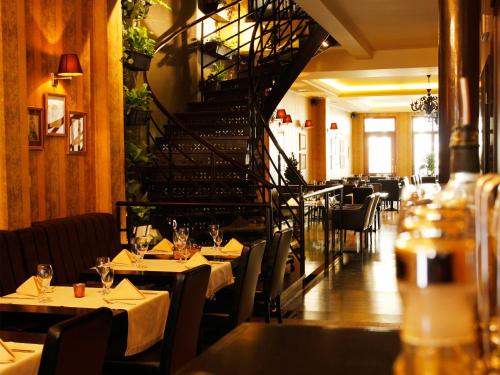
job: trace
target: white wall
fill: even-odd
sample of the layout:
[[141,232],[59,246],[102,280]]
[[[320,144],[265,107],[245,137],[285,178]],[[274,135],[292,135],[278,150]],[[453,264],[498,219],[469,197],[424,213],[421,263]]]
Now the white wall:
[[[287,113],[291,115],[293,122],[292,124],[284,124],[280,125],[278,120],[271,122],[270,127],[278,141],[280,146],[288,157],[291,157],[292,152],[298,161],[300,158],[300,153],[307,153],[307,131],[303,127],[308,115],[308,104],[309,100],[305,97],[289,90],[278,106],[277,109],[285,109]],[[271,141],[269,146],[271,158],[278,164],[278,151]],[[304,135],[305,147],[303,150],[299,150],[299,133]],[[301,170],[303,176],[307,179],[307,164]],[[277,183],[277,172],[271,167],[273,177]],[[286,164],[282,163],[282,175],[284,172]]]
[[[335,179],[352,175],[352,152],[351,148],[352,128],[351,114],[338,108],[329,100],[326,101],[326,127],[327,131],[326,142],[326,171],[327,179]],[[338,130],[333,131],[328,129],[333,122],[338,124]],[[340,153],[343,148],[343,161],[340,160]]]

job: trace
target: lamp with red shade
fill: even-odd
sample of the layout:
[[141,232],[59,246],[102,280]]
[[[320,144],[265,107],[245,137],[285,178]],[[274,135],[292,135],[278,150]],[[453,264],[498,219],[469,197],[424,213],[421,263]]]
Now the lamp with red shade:
[[281,119],[281,120],[285,118],[287,114],[286,115],[286,110],[284,109],[278,109],[276,113],[276,118]]
[[305,128],[309,128],[313,127],[312,120],[305,120],[304,128],[305,126]]
[[333,122],[332,124],[331,122],[330,129],[331,130],[337,130],[338,128],[338,127],[337,123]]
[[83,75],[83,71],[80,64],[79,59],[77,54],[63,54],[60,58],[59,65],[57,73],[51,73],[52,85],[53,87],[57,87],[58,83],[58,80],[70,80],[74,77]]
[[287,124],[292,123],[292,120],[291,115],[288,114],[284,117],[283,122],[283,123]]

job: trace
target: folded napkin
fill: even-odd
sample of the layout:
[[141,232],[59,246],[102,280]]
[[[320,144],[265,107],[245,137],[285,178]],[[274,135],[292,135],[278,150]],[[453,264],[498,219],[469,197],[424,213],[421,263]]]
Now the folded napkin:
[[129,251],[125,249],[124,249],[113,258],[112,263],[131,264],[133,264],[136,259],[136,255]]
[[233,238],[225,245],[225,246],[221,248],[221,252],[226,253],[230,253],[241,254],[242,251],[244,247],[244,245],[240,243],[237,239]]
[[15,355],[5,342],[0,339],[0,363],[3,362],[11,362],[15,361],[16,357]]
[[167,239],[163,239],[156,245],[152,248],[152,251],[157,251],[172,252],[174,248],[174,245]]
[[186,267],[189,268],[194,268],[204,264],[209,264],[208,260],[199,252],[196,252],[185,264]]
[[106,296],[107,299],[112,300],[138,300],[146,298],[129,280],[125,278]]
[[288,206],[293,207],[297,207],[298,205],[298,200],[297,200],[294,198],[290,198],[287,202]]
[[40,286],[36,277],[32,276],[23,283],[16,289],[16,293],[18,294],[30,296],[34,296],[35,297],[39,295],[41,287]]

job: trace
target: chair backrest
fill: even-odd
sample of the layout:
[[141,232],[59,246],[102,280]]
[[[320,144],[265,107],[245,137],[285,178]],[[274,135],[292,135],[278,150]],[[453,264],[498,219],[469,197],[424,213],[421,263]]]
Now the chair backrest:
[[286,264],[290,248],[293,232],[293,228],[287,228],[274,232],[272,244],[270,248],[270,263],[268,265],[264,279],[264,283],[263,287],[266,298],[273,299],[280,295],[283,289],[284,277],[286,268]]
[[345,185],[344,183],[343,192],[344,196],[349,194],[353,193],[353,190],[355,186],[354,184],[346,183]]
[[378,182],[375,182],[371,183],[371,184],[373,188],[373,192],[377,193],[381,191],[382,187],[382,184]]
[[231,309],[231,317],[234,327],[246,321],[252,316],[256,289],[261,268],[263,256],[266,244],[266,240],[259,240],[251,244],[250,248],[245,248],[241,255],[238,267],[238,272],[235,278],[235,282],[233,298],[233,305]]
[[379,181],[382,185],[382,191],[388,193],[388,197],[387,200],[389,201],[393,200],[391,201],[399,200],[399,192],[400,190],[399,185],[399,181],[396,179],[388,179],[384,180]]
[[380,201],[380,193],[374,193],[370,207],[368,220],[367,224],[367,228],[373,225],[375,218],[377,207]]
[[373,193],[373,187],[358,187],[353,189],[353,203],[356,204],[361,204],[366,200],[364,199]]
[[48,332],[42,354],[38,375],[99,375],[101,374],[111,329],[112,317],[112,312],[107,308],[99,308],[89,313],[78,316],[62,322],[50,328]]
[[203,265],[178,274],[172,289],[170,306],[164,336],[160,364],[161,370],[161,374],[173,374],[185,364],[196,356],[200,324],[202,316],[211,269],[210,265]]

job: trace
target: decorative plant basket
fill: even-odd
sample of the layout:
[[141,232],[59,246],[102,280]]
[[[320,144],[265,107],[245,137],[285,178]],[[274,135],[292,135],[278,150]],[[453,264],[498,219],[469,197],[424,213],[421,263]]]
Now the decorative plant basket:
[[204,14],[208,14],[213,12],[217,9],[219,5],[219,1],[217,0],[198,0],[198,7]]
[[132,51],[125,51],[127,58],[123,58],[124,65],[129,69],[135,71],[147,71],[149,70],[152,57],[138,52]]
[[127,126],[140,126],[147,125],[149,122],[151,115],[151,111],[147,111],[135,108],[132,108],[129,113],[130,114],[126,115],[125,121]]

